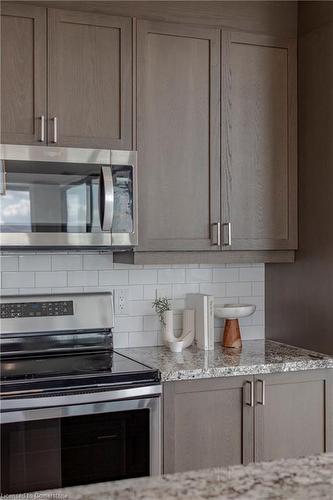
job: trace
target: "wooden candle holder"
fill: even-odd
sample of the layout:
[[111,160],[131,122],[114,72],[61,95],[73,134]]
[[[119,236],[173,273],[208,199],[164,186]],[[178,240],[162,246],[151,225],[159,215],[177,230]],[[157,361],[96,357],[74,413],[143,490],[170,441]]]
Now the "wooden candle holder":
[[242,348],[242,343],[240,331],[239,323],[238,319],[226,319],[224,328],[223,339],[223,344],[222,342],[223,347],[232,348]]

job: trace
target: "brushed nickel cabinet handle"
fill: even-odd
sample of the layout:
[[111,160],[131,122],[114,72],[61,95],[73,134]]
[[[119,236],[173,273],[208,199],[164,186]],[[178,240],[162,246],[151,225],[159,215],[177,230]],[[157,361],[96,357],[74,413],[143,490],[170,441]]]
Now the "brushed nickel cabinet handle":
[[44,142],[45,140],[45,116],[43,115],[41,115],[40,120],[41,124],[40,129],[40,142]]
[[226,246],[231,246],[232,242],[231,227],[231,222],[229,222],[223,224],[223,245]]
[[[211,240],[212,242],[212,246],[220,246],[221,244],[221,223],[219,222],[214,222],[212,225],[212,236]],[[214,229],[216,226],[216,239],[215,241],[214,234]]]
[[[243,388],[243,396],[244,402],[246,406],[254,407],[254,382],[252,381],[246,381]],[[248,402],[246,394],[247,392],[247,390],[246,389],[249,385],[250,387],[250,399]]]
[[6,193],[6,169],[5,160],[0,160],[0,196],[4,196]]
[[265,380],[259,379],[256,381],[261,385],[260,398],[257,402],[259,404],[263,406],[265,405],[266,395],[266,385]]
[[53,124],[53,143],[57,143],[58,141],[58,119],[56,116],[52,118]]

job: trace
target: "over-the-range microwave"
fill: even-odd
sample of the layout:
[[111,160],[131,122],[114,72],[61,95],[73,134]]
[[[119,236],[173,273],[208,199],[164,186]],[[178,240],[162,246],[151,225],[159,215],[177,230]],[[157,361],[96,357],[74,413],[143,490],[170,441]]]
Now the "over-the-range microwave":
[[99,150],[38,146],[10,145],[0,145],[0,236],[2,249],[27,248],[45,248],[49,249],[72,248],[101,248],[105,249],[133,247],[138,244],[137,221],[137,153],[132,151]]

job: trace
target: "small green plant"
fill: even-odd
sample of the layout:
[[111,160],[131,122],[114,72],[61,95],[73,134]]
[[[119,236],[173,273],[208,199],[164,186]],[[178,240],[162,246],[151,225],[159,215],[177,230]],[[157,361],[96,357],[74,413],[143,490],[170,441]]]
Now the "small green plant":
[[164,313],[165,311],[169,311],[170,309],[170,304],[171,300],[166,297],[158,297],[160,298],[156,298],[152,305],[152,306],[157,314],[162,325],[165,326]]

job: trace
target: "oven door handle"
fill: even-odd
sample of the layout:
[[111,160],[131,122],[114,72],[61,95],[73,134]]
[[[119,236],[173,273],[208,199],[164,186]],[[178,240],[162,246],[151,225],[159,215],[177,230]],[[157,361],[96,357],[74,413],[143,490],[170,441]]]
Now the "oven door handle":
[[112,167],[108,166],[102,166],[101,169],[99,191],[99,208],[101,229],[104,231],[111,231],[112,227],[114,212],[114,189],[112,171]]

